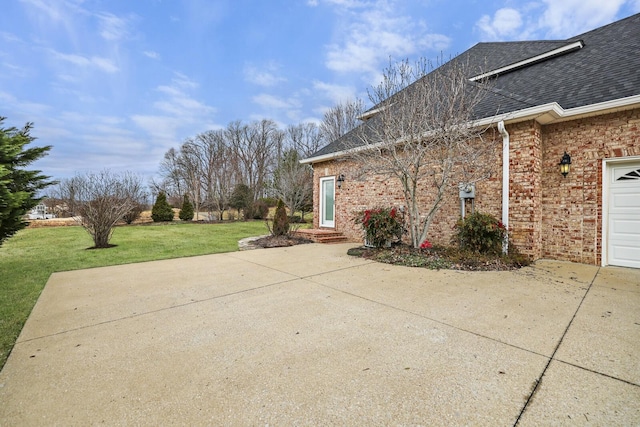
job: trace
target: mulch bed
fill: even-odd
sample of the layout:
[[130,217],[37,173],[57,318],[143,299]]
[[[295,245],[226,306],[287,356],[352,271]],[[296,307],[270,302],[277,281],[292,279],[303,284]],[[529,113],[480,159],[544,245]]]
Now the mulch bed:
[[390,248],[373,248],[361,247],[350,249],[347,254],[384,263],[396,265],[434,269],[446,269],[472,271],[501,271],[516,270],[531,263],[528,257],[518,254],[511,254],[507,256],[481,254],[465,252],[453,247],[435,246],[430,249],[417,249],[404,244],[394,246]]
[[285,247],[303,244],[314,243],[310,240],[305,238],[293,236],[267,236],[256,240],[251,243],[254,245],[263,248]]

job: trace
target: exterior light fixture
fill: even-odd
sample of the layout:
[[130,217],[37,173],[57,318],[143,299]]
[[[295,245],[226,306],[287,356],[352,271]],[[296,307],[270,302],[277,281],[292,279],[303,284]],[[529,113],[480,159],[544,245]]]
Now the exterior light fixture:
[[559,164],[561,173],[565,179],[570,170],[571,160],[571,156],[565,151]]
[[342,174],[340,174],[337,179],[337,183],[338,189],[341,189],[342,185],[343,184],[345,180],[345,176]]

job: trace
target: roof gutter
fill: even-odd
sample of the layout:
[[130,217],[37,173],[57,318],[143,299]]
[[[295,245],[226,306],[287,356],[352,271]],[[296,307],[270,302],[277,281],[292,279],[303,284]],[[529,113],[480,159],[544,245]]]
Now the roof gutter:
[[[640,108],[640,95],[633,95],[633,96],[567,109],[562,108],[557,102],[549,103],[481,119],[473,122],[473,125],[479,127],[492,125],[500,122],[511,123],[515,123],[530,120],[536,120],[542,125],[570,120],[631,109],[634,108]],[[308,164],[331,160],[336,158],[343,157],[352,150],[344,150],[319,156],[309,158],[301,160],[299,163]]]
[[502,165],[502,222],[507,231],[505,234],[502,247],[502,252],[506,255],[508,251],[509,209],[510,176],[509,171],[509,165],[510,159],[509,155],[510,143],[510,136],[505,127],[504,121],[500,121],[497,126],[499,132],[503,138]]

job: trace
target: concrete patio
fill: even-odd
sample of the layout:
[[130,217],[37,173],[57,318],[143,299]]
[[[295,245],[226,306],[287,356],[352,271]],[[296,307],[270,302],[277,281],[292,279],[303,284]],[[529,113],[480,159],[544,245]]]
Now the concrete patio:
[[484,425],[496,426],[571,425],[640,425],[640,270],[593,266],[544,260],[515,272],[481,272],[433,271],[380,264],[345,255],[351,244],[311,244],[57,273],[50,278],[0,376],[0,426],[83,425]]

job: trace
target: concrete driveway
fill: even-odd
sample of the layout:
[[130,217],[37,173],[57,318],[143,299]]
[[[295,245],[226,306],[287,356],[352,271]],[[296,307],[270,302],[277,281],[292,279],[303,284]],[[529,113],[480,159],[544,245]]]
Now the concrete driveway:
[[385,265],[346,256],[348,245],[313,245],[257,250],[52,274],[0,376],[0,425],[359,425],[640,425],[640,270],[607,268],[544,260],[516,272],[474,272],[434,271]]

